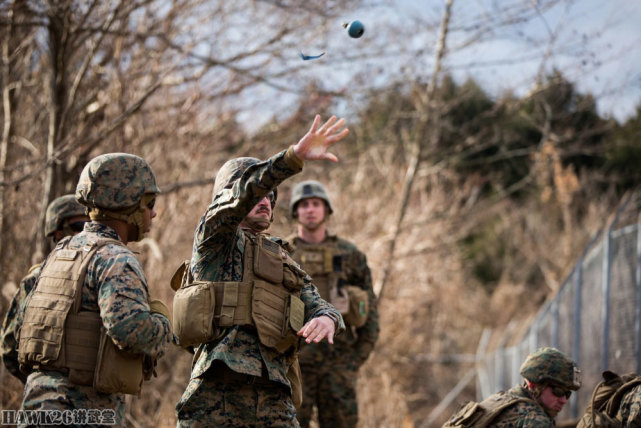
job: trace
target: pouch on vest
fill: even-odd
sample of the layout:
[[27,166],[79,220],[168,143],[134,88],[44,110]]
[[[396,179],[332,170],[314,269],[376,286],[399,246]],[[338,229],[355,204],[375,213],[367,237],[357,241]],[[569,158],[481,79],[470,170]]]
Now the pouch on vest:
[[305,306],[301,299],[291,294],[285,289],[264,281],[256,279],[254,285],[252,303],[252,317],[262,344],[273,348],[282,353],[294,346],[298,343],[297,331],[303,326]]
[[117,392],[136,395],[140,393],[143,380],[143,354],[133,354],[119,349],[104,329],[101,330],[100,345],[97,363],[94,376],[93,386],[96,391],[109,394],[118,393]]
[[302,377],[299,362],[298,356],[296,356],[292,364],[289,368],[287,373],[287,377],[290,383],[291,387],[291,393],[292,401],[295,407],[299,409],[302,404],[303,399],[302,384]]
[[283,284],[288,290],[292,291],[297,292],[301,290],[304,284],[304,278],[306,274],[292,259],[288,257],[284,263],[283,274]]
[[369,308],[369,296],[367,291],[358,286],[350,285],[339,287],[335,287],[330,293],[330,301],[340,312],[346,324],[359,328],[363,326],[367,320]]
[[80,385],[91,386],[93,382],[94,375],[100,343],[100,334],[102,323],[99,313],[93,312],[83,311],[76,314],[70,313],[67,318],[65,328],[65,334],[63,340],[62,357],[69,369],[68,378],[72,383]]
[[215,297],[215,293],[211,283],[201,282],[195,282],[182,287],[176,292],[173,302],[173,325],[175,334],[177,335],[180,346],[185,347],[208,342],[215,336],[214,317]]
[[279,284],[283,282],[283,263],[282,250],[279,244],[262,235],[259,235],[255,246],[254,263],[254,274],[272,283]]

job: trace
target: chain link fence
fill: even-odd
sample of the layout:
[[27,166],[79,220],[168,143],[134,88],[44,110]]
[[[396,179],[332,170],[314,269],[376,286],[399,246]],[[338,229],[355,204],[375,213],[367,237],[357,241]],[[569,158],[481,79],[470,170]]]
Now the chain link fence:
[[560,420],[579,417],[589,400],[593,389],[600,380],[602,371],[607,369],[618,373],[641,372],[641,225],[639,219],[640,195],[636,192],[628,195],[605,229],[596,234],[587,246],[570,274],[563,283],[555,297],[544,305],[523,334],[515,342],[509,328],[504,333],[503,344],[486,353],[483,338],[479,346],[477,368],[477,386],[478,400],[483,399],[500,390],[506,390],[522,382],[519,372],[519,367],[529,353],[540,346],[553,346],[570,355],[578,364],[582,372],[583,387],[575,394],[558,418]]

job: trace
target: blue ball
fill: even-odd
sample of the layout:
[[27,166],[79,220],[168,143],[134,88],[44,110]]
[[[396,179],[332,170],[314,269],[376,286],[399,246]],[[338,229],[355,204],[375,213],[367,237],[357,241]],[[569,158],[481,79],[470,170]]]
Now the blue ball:
[[363,35],[364,31],[364,26],[360,21],[356,20],[349,23],[347,27],[347,31],[350,37],[355,38],[359,38]]

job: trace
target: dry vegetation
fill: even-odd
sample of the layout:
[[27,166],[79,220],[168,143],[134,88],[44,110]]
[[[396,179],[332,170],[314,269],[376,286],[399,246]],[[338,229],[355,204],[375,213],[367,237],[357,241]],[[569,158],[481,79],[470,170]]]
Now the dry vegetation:
[[[313,177],[327,183],[336,211],[330,222],[331,230],[355,242],[367,255],[381,297],[381,337],[358,379],[362,427],[422,427],[433,409],[473,365],[465,357],[475,353],[483,328],[503,328],[511,320],[526,320],[558,287],[593,231],[602,225],[619,198],[614,186],[593,169],[576,167],[566,160],[583,151],[592,155],[590,140],[612,128],[613,123],[594,118],[594,101],[578,106],[569,117],[564,103],[583,100],[556,75],[523,100],[507,96],[467,120],[454,117],[459,107],[483,98],[474,85],[457,86],[445,79],[438,65],[440,48],[434,47],[435,65],[430,82],[401,81],[369,96],[367,106],[305,77],[300,65],[283,60],[282,51],[296,50],[301,41],[289,37],[312,23],[322,9],[324,22],[339,17],[339,11],[314,0],[302,10],[276,2],[237,2],[216,2],[210,7],[197,1],[173,1],[166,9],[151,1],[121,1],[111,9],[99,3],[87,2],[86,8],[64,10],[22,10],[18,1],[3,7],[3,136],[0,163],[1,177],[0,316],[23,273],[48,250],[40,234],[43,208],[56,196],[73,191],[80,167],[95,154],[118,151],[134,152],[150,161],[163,192],[157,203],[158,216],[148,239],[130,246],[140,253],[153,297],[172,302],[169,280],[182,259],[190,258],[194,227],[210,201],[214,174],[226,159],[237,156],[268,157],[302,137],[315,113],[331,114],[337,103],[347,103],[351,136],[336,149],[340,164],[308,165],[301,175],[282,185],[272,233],[287,237],[294,226],[288,216],[289,191],[297,181]],[[128,425],[136,427],[175,426],[175,405],[188,381],[191,359],[188,353],[174,348],[159,364],[158,377],[145,386],[141,397],[128,397]],[[294,96],[293,106],[250,135],[239,124],[237,107],[245,90],[262,85]],[[523,139],[523,128],[536,135],[524,154],[508,156],[506,164],[526,165],[529,171],[507,185],[492,154],[483,159],[486,168],[465,169],[459,161],[475,151],[508,146]],[[271,17],[263,22],[270,37],[239,44],[234,39],[234,18],[256,23],[267,14]],[[1,409],[17,409],[20,403],[21,385],[1,368]],[[583,113],[595,122],[586,130],[571,122]],[[459,400],[475,398],[474,385],[467,386]],[[60,28],[46,25],[51,15],[61,17]],[[198,25],[210,25],[214,34],[197,32]],[[435,419],[439,423],[454,410],[452,406]],[[443,16],[440,34],[447,35],[447,20]],[[476,268],[488,268],[485,282]],[[53,41],[37,43],[44,33]],[[571,92],[563,100],[560,88]]]

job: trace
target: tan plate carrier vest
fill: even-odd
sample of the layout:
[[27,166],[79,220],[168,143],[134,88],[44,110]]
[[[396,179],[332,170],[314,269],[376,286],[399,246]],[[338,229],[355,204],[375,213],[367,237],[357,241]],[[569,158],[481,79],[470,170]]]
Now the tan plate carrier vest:
[[[219,329],[236,325],[256,327],[261,344],[283,353],[298,346],[297,332],[304,326],[305,306],[300,298],[301,290],[304,284],[305,273],[278,244],[262,234],[252,238],[245,233],[243,277],[241,282],[224,282],[194,281],[191,275],[188,259],[181,265],[172,278],[171,285],[176,292],[173,303],[174,332],[178,336],[180,345],[184,347],[193,346],[215,340],[219,335]],[[293,404],[298,409],[302,403],[302,383],[299,363],[297,355],[288,370],[287,377],[290,382]]]
[[[341,313],[346,324],[358,328],[363,326],[367,320],[369,308],[369,297],[367,291],[356,285],[339,284],[344,278],[345,260],[335,242],[330,241],[325,243],[316,245],[303,243],[296,246],[291,255],[311,277],[314,284],[317,288],[321,297],[335,306]],[[295,237],[289,242],[295,242]]]
[[534,400],[524,397],[516,397],[505,393],[502,391],[481,402],[475,402],[471,401],[467,403],[454,414],[441,428],[484,428],[493,426],[494,420],[505,410],[519,402],[527,402],[537,404]]
[[217,338],[219,333],[218,328],[236,326],[255,326],[261,343],[282,353],[286,352],[298,343],[297,331],[304,325],[305,307],[300,297],[305,274],[279,244],[262,235],[251,237],[246,234],[245,244],[243,277],[241,282],[227,282],[193,281],[187,261],[178,269],[172,281],[172,287],[176,288],[176,279],[182,276],[181,284],[174,297],[173,307],[174,329],[181,346],[186,347],[208,342]]
[[142,380],[142,356],[126,353],[118,349],[102,327],[102,321],[98,312],[80,311],[83,285],[88,265],[97,250],[107,244],[124,245],[121,241],[106,238],[87,243],[82,249],[75,250],[67,248],[71,238],[67,238],[58,243],[41,272],[37,284],[28,301],[19,335],[18,359],[21,365],[31,366],[35,370],[53,370],[65,373],[70,381],[78,385],[91,386],[98,392],[138,394]]

